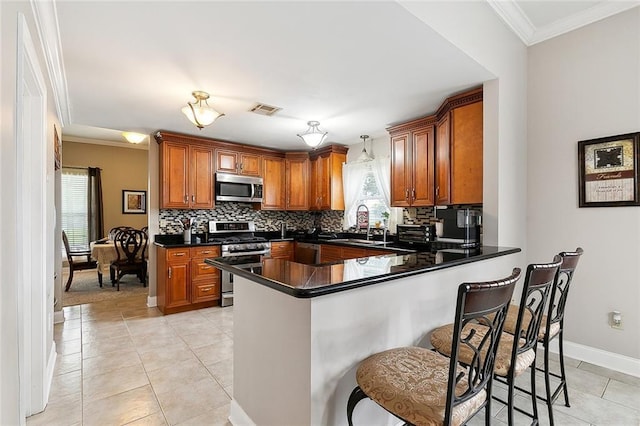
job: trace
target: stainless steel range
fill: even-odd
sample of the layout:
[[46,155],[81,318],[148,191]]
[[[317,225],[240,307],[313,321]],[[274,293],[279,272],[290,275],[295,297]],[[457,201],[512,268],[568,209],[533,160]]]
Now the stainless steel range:
[[[255,224],[251,221],[209,221],[209,231],[208,242],[221,242],[221,257],[229,257],[253,255],[270,256],[270,242],[264,238],[254,236]],[[233,274],[226,271],[221,271],[221,291],[222,293],[221,306],[228,306],[233,305]]]

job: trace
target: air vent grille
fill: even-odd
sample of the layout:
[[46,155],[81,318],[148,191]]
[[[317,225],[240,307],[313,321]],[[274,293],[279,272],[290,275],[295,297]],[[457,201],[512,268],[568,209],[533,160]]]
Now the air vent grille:
[[248,111],[258,114],[263,115],[270,116],[281,110],[281,108],[268,105],[260,103],[259,103],[255,105]]

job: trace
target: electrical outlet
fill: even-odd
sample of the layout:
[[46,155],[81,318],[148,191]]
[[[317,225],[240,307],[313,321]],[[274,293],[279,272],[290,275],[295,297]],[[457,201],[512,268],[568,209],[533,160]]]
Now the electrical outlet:
[[619,330],[623,330],[623,323],[622,316],[621,312],[617,311],[614,311],[610,313],[610,324],[611,328]]
[[167,226],[167,220],[165,219],[160,219],[159,224],[160,227],[163,228]]

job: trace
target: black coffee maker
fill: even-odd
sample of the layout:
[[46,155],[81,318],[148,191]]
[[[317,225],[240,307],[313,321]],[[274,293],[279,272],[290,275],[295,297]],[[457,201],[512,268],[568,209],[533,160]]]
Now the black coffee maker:
[[460,248],[474,248],[480,246],[480,237],[481,211],[468,208],[449,208],[436,208],[436,218],[442,221],[442,235],[437,237],[437,241],[453,243],[458,244]]

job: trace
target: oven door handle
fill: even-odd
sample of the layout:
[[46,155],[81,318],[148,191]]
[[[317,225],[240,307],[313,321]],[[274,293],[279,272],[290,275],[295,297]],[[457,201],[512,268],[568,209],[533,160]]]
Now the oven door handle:
[[271,252],[268,250],[261,250],[259,251],[247,251],[228,253],[222,253],[222,257],[237,257],[241,256],[260,255],[267,255]]

